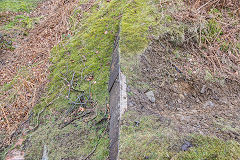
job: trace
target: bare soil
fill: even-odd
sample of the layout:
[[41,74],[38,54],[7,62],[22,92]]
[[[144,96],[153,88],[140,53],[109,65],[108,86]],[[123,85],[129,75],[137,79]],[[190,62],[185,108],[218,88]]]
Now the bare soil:
[[[153,114],[159,116],[164,124],[174,126],[174,129],[181,135],[185,135],[193,133],[199,133],[205,135],[218,137],[226,140],[228,139],[232,139],[240,142],[240,85],[238,81],[227,78],[224,78],[216,80],[208,80],[200,75],[188,74],[184,67],[188,63],[183,54],[187,52],[193,53],[197,51],[184,48],[181,57],[176,59],[175,55],[168,51],[164,46],[168,46],[167,42],[160,39],[158,40],[154,40],[144,53],[140,57],[140,72],[138,81],[148,86],[148,89],[135,89],[138,87],[130,87],[129,92],[133,93],[133,95],[129,97],[129,106],[131,106],[141,113],[146,114]],[[149,90],[153,91],[156,99],[155,103],[150,102],[146,95]],[[196,56],[195,58],[191,58],[192,65],[205,59]],[[201,68],[204,64],[198,67]]]

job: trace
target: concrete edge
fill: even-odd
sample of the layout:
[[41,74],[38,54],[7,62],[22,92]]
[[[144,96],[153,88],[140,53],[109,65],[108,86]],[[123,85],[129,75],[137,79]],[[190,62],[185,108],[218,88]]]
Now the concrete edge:
[[119,32],[118,34],[115,41],[114,48],[112,56],[111,70],[110,73],[109,86],[108,88],[110,96],[110,114],[111,118],[110,119],[109,131],[110,145],[110,151],[109,156],[110,160],[115,160],[119,159],[119,143],[120,123],[121,119],[124,113],[127,109],[127,87],[126,76],[121,72],[120,65],[120,57],[119,52],[120,54],[119,47]]

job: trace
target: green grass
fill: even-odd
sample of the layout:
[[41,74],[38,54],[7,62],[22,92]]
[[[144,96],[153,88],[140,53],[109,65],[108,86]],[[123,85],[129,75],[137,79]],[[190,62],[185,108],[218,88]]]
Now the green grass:
[[[198,160],[203,159],[214,160],[226,160],[231,159],[236,160],[240,158],[240,144],[235,141],[225,141],[214,137],[210,137],[196,134],[194,135],[182,135],[176,132],[172,129],[171,125],[166,127],[166,122],[160,121],[158,117],[150,116],[141,116],[135,112],[128,112],[124,115],[123,122],[121,127],[120,140],[120,158],[125,160],[146,159],[146,156],[148,159],[175,160]],[[187,151],[181,151],[181,147],[186,140],[192,143],[192,147]],[[134,125],[136,120],[140,122],[139,126]]]
[[[156,36],[170,37],[171,42],[178,46],[182,44],[185,39],[184,31],[189,28],[187,25],[177,23],[170,14],[163,11],[158,11],[153,6],[154,4],[144,0],[126,1],[113,0],[110,2],[103,1],[94,5],[89,12],[83,13],[83,17],[79,23],[77,17],[81,10],[75,10],[70,19],[72,35],[65,35],[63,41],[52,49],[50,62],[52,62],[50,79],[46,95],[42,97],[41,102],[34,109],[36,115],[50,102],[54,100],[60,93],[60,96],[47,110],[41,118],[41,124],[38,130],[26,136],[26,159],[41,159],[43,146],[47,145],[49,149],[49,159],[56,159],[71,158],[85,156],[92,151],[97,142],[97,137],[102,133],[105,126],[95,126],[94,124],[77,121],[63,129],[60,129],[52,124],[60,122],[55,119],[61,118],[60,111],[65,110],[71,107],[67,98],[68,86],[61,77],[64,73],[68,81],[71,81],[73,73],[75,73],[74,80],[75,88],[79,90],[84,90],[87,94],[89,91],[89,84],[91,84],[91,92],[93,100],[98,103],[97,116],[98,120],[102,118],[108,93],[107,86],[109,78],[111,55],[113,50],[115,37],[119,29],[121,30],[120,35],[120,51],[124,66],[123,71],[128,72],[136,63],[136,56],[146,48],[149,42],[148,36],[152,26]],[[186,152],[179,151],[179,148],[184,137],[178,137],[176,133],[170,128],[163,127],[156,117],[149,116],[137,117],[135,113],[127,113],[122,127],[120,139],[121,143],[120,150],[122,159],[143,159],[147,157],[151,159],[170,159],[174,157],[185,159],[197,159],[200,157],[216,156],[214,151],[217,151],[217,157],[221,157],[225,156],[230,158],[239,156],[239,144],[232,142],[227,142],[214,138],[205,137],[198,135],[187,135],[187,137],[195,146]],[[34,1],[9,1],[5,0],[0,2],[2,11],[29,12],[34,5]],[[108,150],[109,140],[106,134],[100,141],[97,149],[93,154],[92,159],[106,159],[108,156]],[[31,28],[35,20],[20,15],[8,24],[5,28],[13,28],[19,22],[26,28]],[[215,36],[219,30],[216,31],[217,24],[213,21],[208,26],[209,32]],[[141,122],[139,127],[134,126],[132,119],[137,119]],[[77,93],[71,92],[70,97],[73,101],[77,97]],[[89,76],[93,76],[93,80],[89,82],[86,80]],[[87,0],[83,0],[79,2],[84,4]],[[217,147],[222,144],[224,149]],[[21,5],[15,5],[16,2]]]
[[[109,3],[103,1],[101,4],[97,4],[92,7],[91,11],[83,14],[84,17],[81,21],[81,25],[77,25],[77,13],[80,11],[76,10],[73,14],[70,20],[73,33],[72,35],[65,36],[65,39],[57,46],[52,49],[51,58],[52,65],[50,78],[51,80],[48,86],[48,92],[45,98],[42,98],[42,102],[34,108],[36,113],[42,110],[45,105],[56,98],[56,97],[61,91],[61,96],[49,108],[45,115],[49,115],[54,116],[54,111],[58,111],[66,109],[70,107],[69,100],[66,98],[68,90],[67,86],[62,78],[62,74],[65,74],[67,79],[70,81],[72,77],[73,73],[75,73],[74,80],[76,89],[89,92],[89,83],[91,83],[91,91],[93,99],[98,102],[97,119],[101,119],[102,115],[100,110],[105,110],[106,99],[108,96],[108,90],[107,90],[112,52],[113,50],[115,37],[120,27],[123,41],[119,42],[129,51],[134,49],[134,53],[144,48],[148,43],[146,35],[149,25],[149,17],[145,13],[149,13],[148,4],[141,0],[136,1],[136,4],[133,2],[113,0]],[[84,123],[79,124],[80,128],[61,130],[47,126],[55,120],[49,120],[35,133],[30,134],[32,147],[27,149],[27,157],[37,159],[41,156],[43,145],[43,141],[47,143],[51,151],[49,157],[55,158],[58,157],[59,159],[69,157],[72,155],[78,156],[85,155],[90,152],[96,142],[96,135],[99,131],[94,128],[90,128]],[[79,133],[79,142],[81,145],[73,143],[69,144],[71,141],[69,138],[68,148],[64,145],[61,146],[61,140],[56,140],[53,138],[62,134],[72,134],[71,130],[74,130],[74,133],[79,132],[87,132],[82,134]],[[108,155],[108,147],[109,141],[107,137],[105,137],[98,146],[98,150],[94,154],[92,159],[105,159]],[[132,6],[134,12],[141,13],[141,15],[146,17],[143,20],[139,18],[137,14],[133,15],[131,8]],[[72,92],[69,97],[73,100],[77,97],[77,93]],[[90,76],[94,76],[93,80],[89,82],[85,80]],[[141,9],[147,7],[143,13]],[[134,32],[135,27],[139,28]],[[43,132],[42,137],[38,136]],[[132,44],[132,46],[125,45],[128,44]],[[81,76],[87,77],[82,79]],[[140,35],[141,39],[137,39]],[[130,22],[128,18],[132,19]]]
[[[67,74],[68,78],[71,79],[73,72],[76,72],[75,77],[88,76],[92,75],[94,78],[91,83],[96,81],[96,83],[92,85],[92,91],[94,99],[98,100],[100,104],[105,104],[105,97],[108,96],[107,85],[109,76],[109,72],[111,60],[111,56],[114,45],[115,36],[118,30],[119,26],[119,20],[114,20],[121,13],[113,11],[113,7],[121,4],[118,2],[114,1],[109,4],[102,4],[106,8],[96,9],[92,15],[82,21],[82,26],[78,30],[70,39],[66,39],[66,41],[54,48],[52,51],[51,61],[54,64],[51,69],[51,81],[49,85],[49,92],[53,91],[57,87],[61,88],[63,80],[58,76],[61,76],[60,70],[63,74]],[[88,90],[89,82],[83,79],[77,84],[77,89]],[[67,69],[73,71],[72,73],[67,73]]]
[[38,23],[41,17],[33,18],[28,17],[30,16],[22,15],[18,15],[14,17],[13,20],[12,20],[1,28],[5,30],[14,29],[22,29],[22,28],[26,30],[28,29],[32,29],[34,26],[34,25]]
[[[0,27],[0,31],[2,31],[2,35],[4,39],[3,41],[0,41],[0,48],[6,50],[14,50],[14,48],[12,45],[12,41],[14,41],[14,39],[8,39],[9,35],[14,34],[20,32],[25,36],[28,35],[28,30],[33,28],[36,23],[38,23],[38,22],[41,17],[30,17],[24,13],[28,13],[36,7],[40,0],[0,0],[0,20],[3,20]],[[17,15],[12,16],[11,12],[16,14]]]
[[[58,125],[54,125],[56,121],[48,121],[43,125],[36,131],[31,134],[31,136],[27,136],[25,143],[30,145],[25,152],[26,156],[25,157],[26,160],[41,159],[42,154],[44,145],[48,146],[48,152],[49,150],[48,157],[50,159],[61,159],[68,158],[73,159],[87,156],[94,148],[98,141],[98,136],[103,133],[103,132],[104,126],[99,126],[103,128],[97,131],[96,132],[96,127],[94,127],[89,124],[80,121],[76,121],[73,126],[73,124],[71,124],[66,127],[62,129],[58,129]],[[107,150],[108,142],[108,136],[106,135],[100,139],[98,147],[94,154],[91,158],[96,159],[105,159],[108,155],[108,148]]]
[[[71,106],[67,98],[68,86],[61,77],[65,74],[67,79],[70,81],[74,72],[76,73],[73,80],[75,83],[75,89],[84,90],[88,95],[89,91],[89,83],[91,84],[91,92],[93,100],[97,102],[97,109],[95,109],[97,116],[96,120],[100,120],[103,116],[103,112],[105,109],[106,98],[108,98],[108,92],[107,88],[108,84],[111,59],[111,55],[113,50],[115,37],[119,27],[120,19],[117,20],[121,13],[121,9],[122,1],[114,0],[109,3],[104,1],[102,4],[95,4],[92,8],[90,12],[86,13],[81,21],[81,27],[71,23],[72,26],[73,34],[66,36],[64,40],[57,46],[52,49],[50,61],[52,62],[50,80],[51,80],[48,86],[48,92],[46,96],[42,98],[41,103],[34,108],[36,115],[46,104],[55,99],[60,92],[61,96],[49,107],[45,114],[46,117],[52,117],[46,119],[39,129],[28,136],[32,145],[26,151],[27,159],[37,159],[41,158],[42,150],[45,142],[49,147],[49,158],[52,159],[56,158],[58,159],[85,156],[92,151],[97,142],[97,137],[103,130],[106,123],[101,126],[95,126],[94,124],[76,121],[78,127],[76,127],[72,124],[63,129],[59,129],[50,125],[55,122],[55,118],[59,118],[60,115],[55,115],[55,112],[59,112],[63,110],[67,110]],[[109,140],[106,134],[100,141],[97,149],[91,158],[94,159],[106,159],[108,155],[108,150]],[[70,95],[70,99],[74,100],[78,94],[72,91]],[[89,82],[86,79],[90,76],[93,76],[93,80]],[[72,23],[77,23],[77,22],[73,14],[72,19]],[[91,108],[90,104],[87,108]],[[59,140],[55,138],[59,136]]]
[[203,34],[202,41],[205,42],[206,40],[206,43],[211,43],[215,41],[215,40],[220,41],[220,39],[217,39],[219,35],[222,35],[222,28],[220,24],[216,21],[217,20],[213,18],[209,20],[208,21],[205,28],[202,31],[202,36]]
[[202,159],[221,160],[227,160],[229,159],[236,160],[240,158],[240,144],[236,142],[232,141],[225,141],[217,138],[204,136],[200,135],[192,135],[191,138],[192,143],[194,146],[189,151],[185,152],[180,152],[177,156],[179,160],[191,159],[194,160]]
[[126,55],[130,54],[131,53],[138,53],[142,51],[148,44],[149,40],[147,36],[148,36],[148,31],[154,21],[153,12],[153,8],[151,3],[147,1],[143,0],[137,0],[135,1],[131,1],[124,7],[121,23],[121,31],[120,35],[121,39],[120,42],[121,54]]
[[40,0],[1,0],[0,3],[0,12],[6,11],[17,12],[29,12],[38,4],[36,3]]

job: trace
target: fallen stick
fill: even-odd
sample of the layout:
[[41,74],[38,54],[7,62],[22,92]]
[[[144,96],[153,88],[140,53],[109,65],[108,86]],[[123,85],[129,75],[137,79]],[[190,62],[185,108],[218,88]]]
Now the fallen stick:
[[73,80],[75,75],[75,71],[72,76],[72,78],[70,82],[69,86],[68,99],[70,97],[70,93],[72,86]]
[[[85,158],[84,158],[80,160],[86,160],[90,158],[96,150],[98,145],[99,145],[100,141],[100,140],[106,132],[107,131],[108,123],[107,124],[103,133],[99,135],[101,136],[98,137],[98,139],[97,143],[94,148]],[[108,121],[109,123],[109,120]]]
[[62,129],[76,120],[81,118],[91,113],[91,111],[88,112],[83,113],[85,114],[79,116],[72,119],[68,122],[67,122],[61,127],[59,128]]
[[37,125],[31,130],[27,132],[33,131],[37,131],[35,130],[39,127],[40,121],[39,123],[40,119],[39,121],[41,115],[46,109],[48,107],[52,104],[53,104],[53,101],[51,102],[44,107],[43,110],[39,113],[38,114],[37,121]]
[[1,108],[2,112],[4,117],[6,120],[8,126],[8,130],[10,128],[10,124],[7,117],[5,112],[2,106]]

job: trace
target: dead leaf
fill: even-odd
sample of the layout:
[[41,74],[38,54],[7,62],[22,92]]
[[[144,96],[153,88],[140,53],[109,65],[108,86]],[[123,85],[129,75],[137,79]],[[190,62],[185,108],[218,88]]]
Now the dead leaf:
[[93,80],[94,77],[92,75],[88,77],[87,80],[88,81],[89,81]]
[[24,152],[16,149],[14,149],[8,153],[6,157],[6,160],[24,160]]
[[14,147],[21,146],[24,141],[23,137],[22,139],[21,137],[17,142]]
[[78,112],[82,112],[85,111],[85,108],[81,107],[79,107]]

